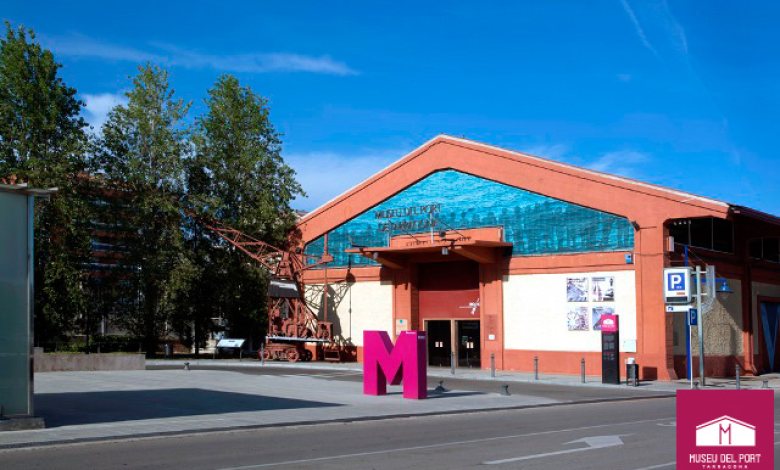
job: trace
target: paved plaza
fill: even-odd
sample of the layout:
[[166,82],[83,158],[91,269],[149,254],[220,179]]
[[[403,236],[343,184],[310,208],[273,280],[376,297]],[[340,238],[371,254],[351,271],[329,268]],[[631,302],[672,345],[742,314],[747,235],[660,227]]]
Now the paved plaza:
[[362,395],[361,372],[349,366],[314,369],[276,365],[261,367],[258,362],[243,361],[244,367],[209,371],[194,363],[189,371],[175,364],[175,369],[99,372],[50,372],[36,375],[36,414],[46,419],[46,429],[0,433],[0,448],[65,442],[205,431],[209,430],[374,419],[390,417],[454,413],[504,408],[517,408],[655,396],[666,393],[646,389],[621,386],[609,388],[511,384],[509,396],[501,395],[502,384],[510,382],[498,380],[474,380],[463,377],[444,379],[448,391],[441,393],[434,390],[440,379],[429,377],[429,400],[403,400],[400,387],[388,387],[388,395],[378,397]]

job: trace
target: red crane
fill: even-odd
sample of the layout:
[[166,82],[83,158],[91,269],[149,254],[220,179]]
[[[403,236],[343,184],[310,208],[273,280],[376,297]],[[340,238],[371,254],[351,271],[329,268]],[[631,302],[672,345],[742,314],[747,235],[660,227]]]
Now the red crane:
[[[190,214],[195,219],[219,237],[257,262],[270,273],[271,279],[268,290],[267,310],[268,314],[268,330],[265,347],[261,353],[266,360],[285,360],[293,362],[312,359],[312,353],[304,347],[306,343],[321,343],[327,347],[333,347],[332,322],[320,320],[304,300],[304,286],[302,276],[303,271],[331,262],[334,258],[326,252],[320,257],[278,248],[219,222]],[[328,290],[326,285],[323,291],[326,312]]]

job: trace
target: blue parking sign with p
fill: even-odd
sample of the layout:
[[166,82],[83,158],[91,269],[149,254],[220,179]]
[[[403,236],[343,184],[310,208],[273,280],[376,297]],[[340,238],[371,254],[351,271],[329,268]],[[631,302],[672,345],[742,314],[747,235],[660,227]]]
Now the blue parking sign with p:
[[686,289],[685,284],[686,280],[684,274],[679,272],[675,272],[671,273],[667,273],[668,278],[667,283],[669,291],[670,290],[676,291],[680,290],[684,291]]
[[683,268],[664,268],[664,283],[665,299],[667,304],[679,304],[690,303],[691,299],[691,295],[690,291],[691,287],[691,270],[688,266]]

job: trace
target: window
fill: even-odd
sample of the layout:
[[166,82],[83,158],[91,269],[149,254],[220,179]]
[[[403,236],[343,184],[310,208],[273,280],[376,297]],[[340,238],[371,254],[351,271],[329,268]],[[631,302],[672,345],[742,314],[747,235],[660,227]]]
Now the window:
[[690,246],[712,249],[712,219],[708,218],[704,219],[692,219],[690,222]]
[[754,239],[749,241],[749,256],[756,259],[761,259],[763,255],[763,239]]
[[669,223],[669,234],[673,237],[676,244],[686,245],[716,251],[730,253],[734,253],[733,223],[727,220],[712,218],[697,218],[695,219],[684,219],[674,220]]
[[670,223],[669,228],[669,233],[674,239],[675,243],[683,245],[690,245],[689,229],[690,221],[686,220],[677,220]]
[[729,221],[722,219],[711,219],[713,226],[713,250],[718,251],[732,253],[734,252],[733,239],[733,224]]
[[780,262],[780,238],[774,237],[766,237],[762,238],[758,238],[750,240],[749,245],[749,256],[753,258],[773,262]]
[[763,250],[762,259],[773,262],[780,262],[780,246],[778,246],[778,238],[763,238]]

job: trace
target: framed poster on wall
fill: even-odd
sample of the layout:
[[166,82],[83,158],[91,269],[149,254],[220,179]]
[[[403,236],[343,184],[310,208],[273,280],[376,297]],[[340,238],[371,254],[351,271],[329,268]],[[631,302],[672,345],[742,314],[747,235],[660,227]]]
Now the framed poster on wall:
[[588,302],[588,277],[579,277],[577,278],[567,278],[567,302]]
[[597,306],[592,308],[592,326],[594,331],[601,331],[601,319],[602,315],[614,315],[614,308],[612,307]]
[[588,316],[588,307],[572,307],[567,314],[567,327],[569,331],[589,331]]
[[592,277],[590,284],[590,300],[593,302],[613,302],[615,298],[614,285],[614,277],[610,276],[604,276],[600,277]]

